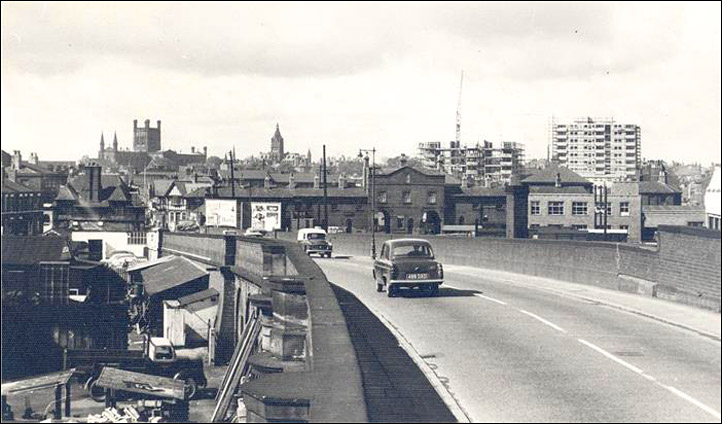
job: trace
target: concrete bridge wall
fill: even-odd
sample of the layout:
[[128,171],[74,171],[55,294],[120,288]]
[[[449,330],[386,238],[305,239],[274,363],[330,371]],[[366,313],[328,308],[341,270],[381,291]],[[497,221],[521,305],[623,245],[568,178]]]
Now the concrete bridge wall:
[[[659,230],[659,244],[657,248],[640,247],[625,243],[611,243],[523,239],[467,238],[444,236],[429,236],[437,256],[443,263],[479,267],[519,273],[644,294],[714,310],[720,311],[720,232],[699,228],[662,226]],[[367,234],[344,234],[330,235],[336,254],[369,255],[371,251],[371,236]],[[389,235],[377,235],[377,252]],[[294,235],[290,233],[279,233],[279,237],[291,239]]]

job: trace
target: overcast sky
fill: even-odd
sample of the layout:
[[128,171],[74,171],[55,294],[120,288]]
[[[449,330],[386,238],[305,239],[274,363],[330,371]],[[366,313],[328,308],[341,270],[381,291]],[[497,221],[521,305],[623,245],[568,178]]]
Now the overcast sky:
[[78,159],[84,155],[96,156],[101,130],[108,144],[116,130],[121,148],[132,146],[132,119],[162,121],[162,147],[188,152],[191,146],[208,146],[210,154],[221,155],[235,145],[239,157],[268,150],[277,121],[289,150],[318,156],[325,142],[330,155],[357,154],[359,147],[378,147],[381,156],[415,154],[418,142],[453,140],[460,73],[463,69],[462,143],[516,141],[527,144],[527,157],[546,157],[550,117],[609,116],[623,122],[641,125],[643,157],[703,162],[720,161],[720,39],[720,3],[594,3],[324,4],[249,3],[237,4],[181,3],[2,3],[2,146],[5,151],[39,152],[40,159]]

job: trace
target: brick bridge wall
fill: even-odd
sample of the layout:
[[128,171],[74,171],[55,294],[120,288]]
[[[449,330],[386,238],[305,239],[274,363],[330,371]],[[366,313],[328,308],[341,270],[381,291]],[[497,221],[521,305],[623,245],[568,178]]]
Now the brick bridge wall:
[[[660,226],[659,231],[659,245],[657,249],[636,246],[624,243],[611,243],[525,239],[465,238],[442,236],[429,236],[437,256],[444,263],[479,267],[525,274],[645,294],[713,310],[720,311],[720,232],[700,228]],[[334,251],[340,254],[371,255],[371,237],[367,234],[334,234],[329,237],[334,244]],[[378,249],[391,236],[382,234],[376,236]],[[291,233],[278,233],[279,238],[290,239],[296,236]]]

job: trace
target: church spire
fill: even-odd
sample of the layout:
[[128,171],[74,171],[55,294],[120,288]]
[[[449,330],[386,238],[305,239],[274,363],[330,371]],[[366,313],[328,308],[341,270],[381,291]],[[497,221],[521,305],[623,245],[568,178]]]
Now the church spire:
[[117,134],[114,130],[113,148],[114,149],[112,150],[117,152],[118,148]]
[[104,157],[105,145],[104,140],[104,136],[102,130],[101,133],[100,146],[98,156],[98,158],[103,161]]

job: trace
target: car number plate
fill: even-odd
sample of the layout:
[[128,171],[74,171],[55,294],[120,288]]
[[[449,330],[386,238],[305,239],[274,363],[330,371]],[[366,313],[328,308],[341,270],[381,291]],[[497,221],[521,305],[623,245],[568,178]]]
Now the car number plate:
[[414,274],[407,274],[407,279],[412,280],[428,279],[428,274],[426,273],[416,273]]

